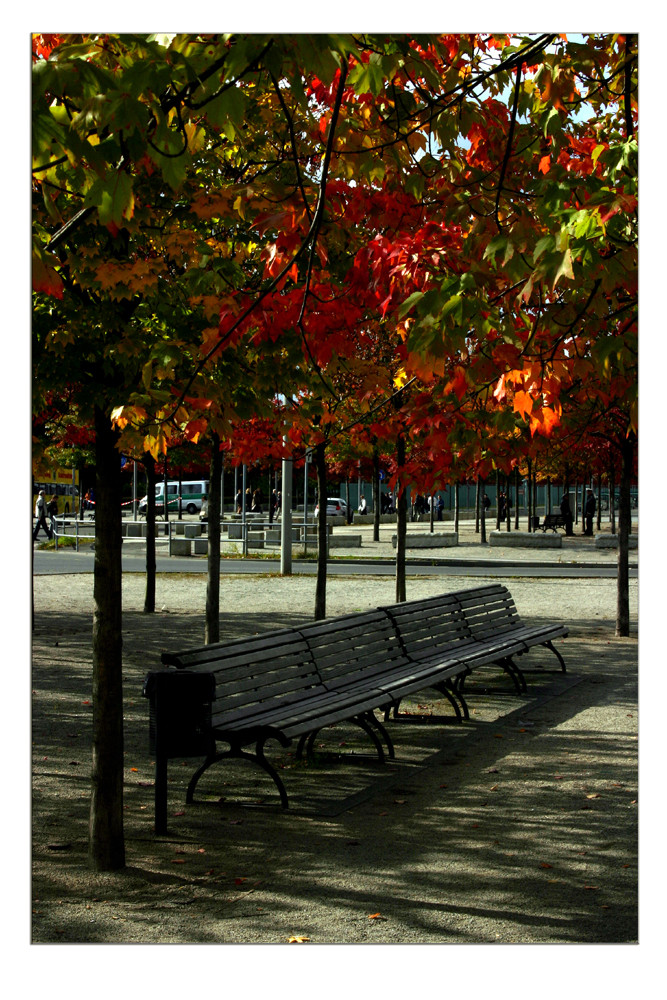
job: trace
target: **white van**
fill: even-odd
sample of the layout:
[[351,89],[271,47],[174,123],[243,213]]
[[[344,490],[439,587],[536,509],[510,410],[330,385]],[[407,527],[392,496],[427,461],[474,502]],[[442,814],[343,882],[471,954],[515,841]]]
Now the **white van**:
[[[183,513],[196,514],[201,510],[202,500],[208,494],[209,486],[209,481],[197,480],[195,481],[182,481],[181,485],[182,491],[180,495]],[[170,513],[177,513],[179,508],[179,481],[167,481],[167,508]],[[156,482],[156,514],[164,514],[164,481]],[[139,514],[145,516],[147,509],[147,495],[139,502]]]

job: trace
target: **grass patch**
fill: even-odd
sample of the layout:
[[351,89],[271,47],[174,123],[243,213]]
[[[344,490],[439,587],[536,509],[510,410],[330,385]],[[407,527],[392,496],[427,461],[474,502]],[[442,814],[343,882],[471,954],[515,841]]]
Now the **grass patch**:
[[[64,548],[68,548],[72,549],[76,547],[76,539],[72,537],[68,536],[59,538],[58,543],[58,549]],[[55,539],[51,539],[38,545],[38,549],[42,551],[54,551],[56,547]],[[79,547],[86,546],[93,546],[95,541],[95,536],[79,536]]]

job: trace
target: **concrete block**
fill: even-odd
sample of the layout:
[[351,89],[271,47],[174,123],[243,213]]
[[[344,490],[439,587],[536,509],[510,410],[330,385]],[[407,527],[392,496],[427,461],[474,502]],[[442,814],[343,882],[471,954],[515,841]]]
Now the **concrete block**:
[[191,540],[189,539],[174,537],[172,536],[170,543],[170,556],[191,556]]
[[184,534],[186,538],[196,538],[201,536],[201,523],[185,523],[184,526]]
[[328,540],[328,548],[335,548],[361,547],[362,541],[362,535],[352,535],[332,534]]
[[[595,537],[595,547],[601,549],[618,548],[618,536],[615,534],[597,534]],[[638,547],[638,536],[635,534],[631,534],[628,539],[628,543],[629,549],[636,550]]]
[[[406,548],[437,548],[458,546],[458,533],[454,532],[418,534],[407,531],[406,538]],[[393,548],[397,548],[397,535],[392,535],[392,544]]]
[[490,546],[515,547],[522,547],[540,549],[562,548],[562,535],[551,532],[545,532],[539,531],[533,532],[492,530],[489,536]]
[[193,547],[194,555],[208,555],[208,538],[195,538],[193,541]]
[[126,537],[146,537],[147,533],[147,523],[131,522],[125,525],[126,531]]

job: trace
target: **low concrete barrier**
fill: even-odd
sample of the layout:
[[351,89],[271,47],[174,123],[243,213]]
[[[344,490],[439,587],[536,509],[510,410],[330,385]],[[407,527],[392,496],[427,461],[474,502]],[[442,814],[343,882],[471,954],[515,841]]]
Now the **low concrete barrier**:
[[169,552],[170,556],[191,556],[191,540],[172,536],[170,540],[170,547]]
[[201,523],[185,523],[184,526],[184,534],[186,538],[196,538],[201,536]]
[[[452,547],[459,546],[458,533],[450,532],[419,534],[408,532],[406,534],[406,548],[431,548]],[[393,548],[397,548],[397,535],[392,535],[392,544]]]
[[[614,534],[597,534],[595,537],[595,547],[599,549],[618,548],[618,535]],[[635,551],[638,547],[638,537],[635,533],[628,537],[628,543],[629,549],[634,549]]]
[[193,547],[194,555],[208,555],[208,538],[195,538],[193,541]]
[[328,540],[328,544],[329,548],[336,548],[361,547],[362,543],[362,535],[354,535],[332,534]]
[[491,546],[539,548],[562,548],[562,535],[553,533],[512,531],[495,530],[490,532],[489,539]]

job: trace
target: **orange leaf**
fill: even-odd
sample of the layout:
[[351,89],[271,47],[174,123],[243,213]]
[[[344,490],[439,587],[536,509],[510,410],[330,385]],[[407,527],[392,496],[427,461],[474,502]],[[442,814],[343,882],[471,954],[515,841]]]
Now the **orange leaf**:
[[532,413],[533,404],[533,400],[529,394],[523,390],[515,391],[513,407],[514,411],[520,414],[524,419]]
[[550,158],[549,153],[541,158],[538,169],[544,174],[548,173],[550,169]]
[[300,935],[296,935],[288,938],[288,943],[302,943],[309,942],[310,938],[306,936]]

